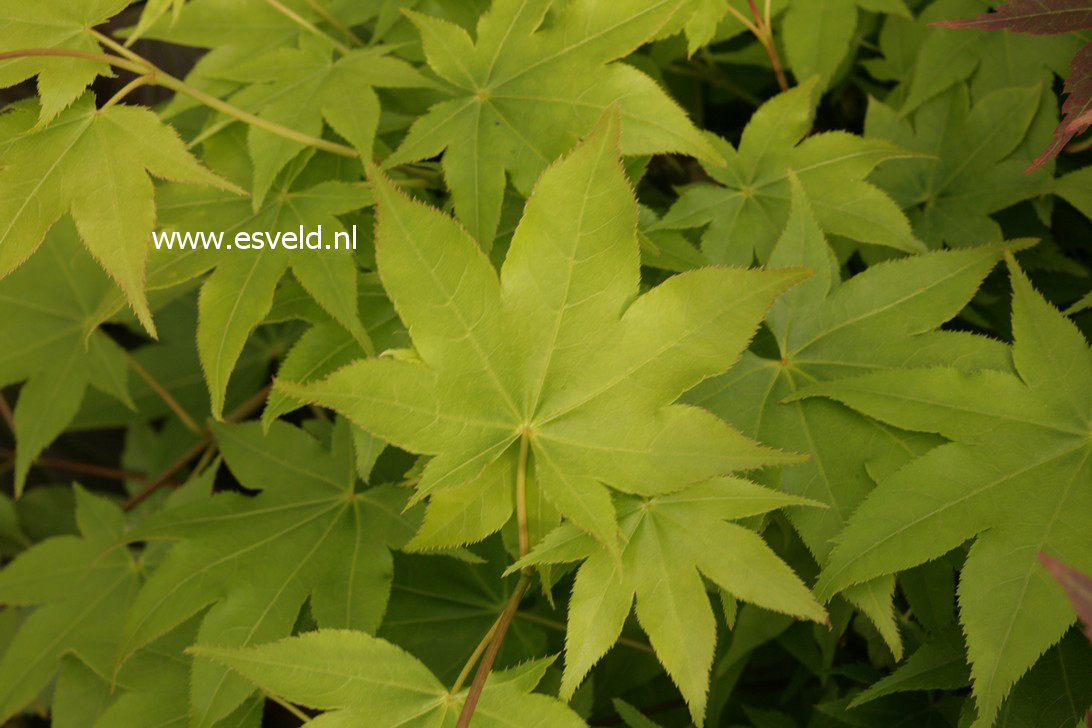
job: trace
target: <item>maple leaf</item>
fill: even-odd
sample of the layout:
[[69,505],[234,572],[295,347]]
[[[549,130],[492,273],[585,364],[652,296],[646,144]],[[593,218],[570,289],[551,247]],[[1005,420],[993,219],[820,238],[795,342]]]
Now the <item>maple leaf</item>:
[[[908,115],[929,99],[961,81],[968,81],[974,101],[1005,87],[1023,87],[1040,84],[1045,88],[1052,86],[1055,74],[1064,76],[1073,55],[1082,43],[1077,37],[1042,37],[1005,33],[952,33],[947,28],[936,27],[934,22],[953,15],[970,13],[986,8],[983,0],[938,0],[924,8],[917,19],[889,18],[881,31],[880,44],[886,58],[862,62],[877,79],[900,81],[900,87],[883,99],[890,106],[899,106],[902,115]],[[1045,144],[1057,122],[1058,104],[1054,94],[1043,94],[1034,126],[1036,145]]]
[[[1006,4],[970,19],[942,21],[934,24],[950,28],[969,28],[989,31],[1006,29],[1014,32],[1035,35],[1057,35],[1092,29],[1092,3],[1087,0],[1009,0]],[[1063,119],[1054,132],[1054,139],[1028,167],[1026,172],[1036,169],[1061,152],[1071,139],[1092,126],[1092,42],[1083,46],[1072,59],[1070,76],[1066,79],[1063,91],[1067,97],[1062,107]]]
[[[358,294],[359,277],[353,250],[302,250],[266,245],[260,250],[154,250],[149,287],[175,286],[215,268],[202,284],[198,310],[198,351],[211,399],[213,417],[221,419],[229,381],[248,338],[271,311],[277,286],[289,271],[321,309],[348,331],[362,349],[371,352],[372,344],[360,321]],[[361,184],[342,180],[328,167],[321,167],[316,175],[308,165],[314,153],[299,156],[278,179],[274,192],[257,211],[248,200],[222,191],[165,185],[158,199],[163,232],[215,231],[223,234],[224,245],[232,244],[237,234],[298,232],[302,225],[305,235],[321,227],[327,245],[343,226],[336,216],[371,205],[371,193]],[[252,168],[239,142],[243,131],[235,128],[207,141],[211,167],[226,170],[234,180],[250,177]],[[327,178],[314,184],[315,177]]]
[[813,506],[817,503],[777,492],[737,478],[715,478],[666,495],[645,499],[621,495],[618,500],[619,519],[625,542],[620,563],[585,533],[567,523],[554,530],[525,558],[512,567],[583,560],[574,583],[569,606],[565,669],[561,687],[561,697],[568,699],[591,668],[617,640],[634,603],[639,620],[658,656],[686,699],[695,722],[702,725],[709,679],[716,642],[716,622],[700,573],[736,598],[772,610],[823,623],[827,613],[817,604],[808,588],[753,530],[726,521],[758,515],[784,506]]
[[702,237],[702,250],[711,261],[749,265],[755,257],[765,263],[789,215],[789,170],[794,170],[807,190],[821,225],[830,233],[914,253],[925,248],[914,236],[906,218],[889,196],[864,179],[883,161],[908,155],[905,151],[882,140],[860,138],[844,132],[830,132],[808,136],[815,110],[817,83],[815,79],[768,100],[750,119],[737,150],[720,138],[710,137],[727,164],[702,166],[718,185],[699,183],[687,187],[655,229],[685,229],[709,225]]
[[6,721],[27,705],[45,688],[56,673],[63,655],[74,654],[105,672],[109,672],[109,658],[104,664],[103,657],[120,642],[125,614],[137,587],[138,573],[133,557],[127,550],[115,548],[124,528],[124,516],[116,505],[77,486],[75,492],[79,535],[65,535],[47,539],[26,550],[0,572],[0,602],[15,606],[37,606],[22,623],[0,660],[0,721]]
[[1092,509],[1092,436],[1092,352],[1076,327],[1037,293],[1011,256],[1007,255],[1013,289],[1014,373],[990,369],[967,373],[951,367],[897,369],[813,386],[797,395],[831,397],[877,419],[905,429],[937,433],[952,441],[933,449],[884,479],[858,509],[836,544],[816,588],[825,599],[846,586],[934,559],[970,539],[974,541],[960,576],[961,619],[967,640],[979,726],[990,725],[1013,683],[1074,623],[1074,612],[1061,589],[1038,564],[1037,553],[1044,549],[1086,571],[1092,566],[1092,536],[1080,519]]
[[517,190],[525,195],[544,168],[590,130],[606,106],[619,104],[623,118],[622,151],[632,155],[678,152],[716,161],[718,156],[671,98],[650,78],[630,65],[615,62],[651,38],[675,13],[682,0],[627,0],[607,6],[588,0],[568,1],[548,28],[539,29],[553,0],[496,0],[478,22],[476,41],[455,24],[416,13],[408,14],[419,29],[428,65],[452,87],[450,100],[441,101],[415,121],[399,148],[383,162],[387,167],[443,154],[443,168],[457,216],[485,249],[491,248],[500,217],[506,171]]
[[[128,613],[119,655],[122,660],[208,606],[197,635],[200,640],[242,645],[283,637],[291,631],[302,604],[310,598],[311,611],[320,626],[376,630],[387,605],[392,573],[390,548],[404,544],[415,528],[414,514],[399,515],[407,497],[392,486],[359,490],[349,424],[341,420],[333,430],[330,450],[302,431],[277,421],[264,437],[259,423],[214,426],[215,436],[229,468],[244,486],[262,492],[253,498],[230,492],[164,510],[127,534],[129,540],[178,541],[144,584]],[[194,664],[190,692],[194,726],[210,726],[231,712],[253,691],[251,686],[221,667],[202,661]],[[238,573],[250,574],[240,582]]]
[[144,327],[153,334],[155,330],[144,289],[145,266],[156,214],[153,183],[148,175],[193,184],[208,185],[241,194],[242,190],[204,168],[186,149],[178,135],[147,109],[125,106],[97,109],[90,93],[60,115],[45,129],[28,131],[7,146],[0,161],[0,189],[5,190],[0,206],[0,277],[11,273],[37,249],[48,230],[65,214],[70,212],[85,246],[122,289]]
[[[310,723],[316,726],[365,725],[376,728],[393,728],[410,725],[453,727],[466,699],[466,689],[451,693],[422,663],[392,643],[361,632],[325,629],[250,648],[235,648],[204,644],[189,649],[192,654],[229,666],[265,690],[294,703],[327,712]],[[531,692],[552,660],[540,660],[489,676],[474,714],[474,726],[485,728],[579,728],[586,725],[573,711],[553,698]]]
[[[380,105],[374,87],[402,88],[431,86],[422,75],[406,62],[390,57],[391,47],[378,47],[344,53],[335,61],[332,47],[312,42],[301,49],[281,48],[225,70],[217,76],[251,85],[230,98],[233,104],[257,113],[259,117],[315,137],[321,136],[324,120],[340,135],[348,140],[364,160],[371,159],[373,142],[380,115]],[[248,132],[248,146],[254,163],[253,204],[258,210],[280,170],[304,148],[302,144],[253,125]]]
[[75,416],[90,384],[131,408],[135,407],[128,388],[128,369],[123,349],[99,329],[85,338],[85,323],[93,314],[93,301],[114,286],[88,254],[80,248],[78,235],[70,222],[63,222],[48,234],[41,253],[8,277],[0,280],[0,321],[0,387],[26,380],[15,407],[15,433],[17,444],[15,467],[15,494],[22,494],[28,469],[44,448],[65,430]]
[[910,18],[911,14],[903,0],[814,0],[810,2],[792,2],[783,16],[781,30],[787,61],[797,79],[806,79],[818,74],[824,88],[828,85],[852,48],[859,20],[859,11],[870,11]]
[[637,206],[618,160],[619,115],[608,111],[591,138],[544,174],[527,204],[499,276],[475,242],[449,216],[408,199],[374,169],[371,177],[378,204],[376,255],[380,277],[416,348],[412,355],[361,360],[312,385],[276,382],[275,390],[337,410],[377,436],[411,452],[433,455],[417,485],[418,499],[456,487],[489,490],[485,505],[499,512],[465,540],[481,539],[505,521],[513,474],[524,473],[533,482],[531,511],[547,514],[553,507],[617,553],[617,527],[607,483],[626,492],[658,493],[718,474],[799,459],[755,444],[703,409],[670,404],[686,389],[729,366],[738,357],[774,298],[806,274],[800,269],[766,271],[708,267],[676,276],[635,300],[638,290]]
[[1049,190],[1050,176],[1046,170],[1022,175],[1027,162],[1020,147],[1036,114],[1042,89],[1036,86],[1024,88],[1007,87],[983,96],[972,107],[967,85],[960,83],[919,106],[910,118],[902,117],[883,103],[871,98],[866,119],[866,133],[918,152],[921,157],[894,161],[876,172],[872,179],[908,210],[916,233],[934,248],[944,243],[956,247],[994,242],[1003,239],[1000,225],[989,216],[1022,200],[1033,198]]
[[[825,400],[782,401],[810,384],[915,362],[923,366],[959,361],[965,367],[1004,366],[1006,351],[983,337],[935,330],[967,305],[983,279],[1001,258],[1002,246],[928,253],[878,264],[842,283],[832,254],[818,226],[801,183],[792,176],[792,214],[768,261],[775,266],[809,266],[817,274],[781,297],[771,309],[766,323],[778,346],[763,354],[748,351],[730,371],[705,381],[684,396],[684,401],[710,409],[752,437],[784,449],[811,453],[808,462],[761,476],[765,483],[781,491],[824,503],[828,509],[787,508],[787,515],[818,562],[824,563],[830,552],[830,539],[842,530],[859,503],[874,486],[874,475],[894,471],[911,457],[939,444],[936,438],[899,430]],[[844,595],[874,622],[895,656],[901,655],[901,643],[890,605],[894,581],[888,576],[853,588]]]
[[[88,0],[74,3],[69,0],[40,0],[30,3],[8,2],[0,10],[0,52],[34,49],[50,49],[101,53],[102,48],[92,34],[92,29],[118,13],[130,4],[132,0]],[[96,61],[73,58],[36,56],[0,60],[0,88],[9,87],[36,76],[40,105],[39,125],[46,124],[79,98],[98,75],[111,75],[111,69],[105,64]]]

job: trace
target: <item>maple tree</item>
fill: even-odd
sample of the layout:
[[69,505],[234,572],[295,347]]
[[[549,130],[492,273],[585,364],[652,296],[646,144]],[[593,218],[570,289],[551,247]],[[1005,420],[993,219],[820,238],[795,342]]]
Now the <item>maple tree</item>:
[[[1092,719],[1089,575],[1092,571],[1092,290],[1092,165],[1088,165],[1092,5],[1086,0],[47,0],[0,3],[0,655],[0,722],[7,728],[430,726],[436,728],[627,726],[1077,727]],[[284,244],[314,230],[319,247]]]

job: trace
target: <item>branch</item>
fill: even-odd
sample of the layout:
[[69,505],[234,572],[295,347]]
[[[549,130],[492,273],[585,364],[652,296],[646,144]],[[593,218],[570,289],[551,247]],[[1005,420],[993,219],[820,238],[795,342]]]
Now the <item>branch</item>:
[[[34,461],[33,465],[39,467],[50,467],[93,476],[122,481],[127,480],[145,480],[147,476],[143,473],[83,462],[51,457],[40,457]],[[15,452],[7,448],[0,448],[0,456],[7,457],[14,457]]]
[[128,364],[168,406],[191,432],[202,436],[205,431],[185,409],[158,380],[140,364],[130,352],[125,351],[124,355]]
[[[146,486],[123,503],[122,510],[128,512],[141,503],[193,460],[201,455],[213,441],[211,435],[207,435],[187,451],[157,476],[148,482]],[[268,385],[259,391],[226,417],[224,421],[231,422],[240,421],[257,409],[268,395],[271,387]]]
[[311,22],[277,0],[264,0],[268,5],[309,32],[328,41],[342,53],[347,53],[352,52],[350,48],[339,41],[329,36]]
[[501,644],[512,621],[520,603],[532,580],[528,572],[521,573],[520,579],[497,623],[495,630],[476,673],[457,723],[455,728],[468,728],[481,695],[484,685],[499,651]]

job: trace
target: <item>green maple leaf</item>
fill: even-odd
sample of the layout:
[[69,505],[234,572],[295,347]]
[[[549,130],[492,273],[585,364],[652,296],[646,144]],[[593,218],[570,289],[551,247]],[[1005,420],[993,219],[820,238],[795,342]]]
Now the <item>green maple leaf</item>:
[[35,251],[50,228],[67,212],[72,216],[84,245],[121,287],[146,330],[155,332],[144,289],[145,266],[156,216],[153,185],[148,173],[160,178],[215,187],[241,194],[238,188],[204,168],[187,150],[176,133],[148,110],[123,105],[97,110],[89,93],[44,129],[27,131],[3,149],[0,189],[5,190],[0,206],[0,277],[9,274]]
[[[824,503],[828,509],[787,509],[788,516],[819,564],[824,563],[830,552],[830,540],[841,531],[862,499],[874,488],[874,476],[895,470],[912,457],[939,443],[934,437],[899,430],[825,400],[782,401],[812,383],[914,363],[924,366],[961,362],[960,367],[1005,366],[1005,347],[968,334],[935,331],[964,307],[1002,255],[1002,246],[929,253],[879,264],[843,283],[839,280],[838,266],[811,212],[802,185],[793,180],[793,209],[789,222],[770,256],[770,265],[807,265],[818,272],[811,279],[785,294],[771,309],[767,322],[777,348],[762,355],[749,351],[731,371],[706,381],[685,396],[686,401],[711,409],[750,436],[791,451],[809,452],[812,457],[804,464],[765,475],[764,482],[782,491]],[[896,656],[901,655],[901,642],[890,604],[894,581],[888,576],[850,589],[845,596],[871,618]]]
[[[295,398],[331,407],[379,437],[411,452],[433,455],[417,484],[418,498],[433,494],[441,511],[461,498],[468,525],[428,544],[436,546],[480,539],[500,527],[510,514],[513,475],[528,474],[528,520],[548,529],[556,519],[554,508],[617,553],[617,526],[607,484],[628,492],[659,493],[714,475],[798,459],[751,442],[703,409],[670,404],[686,389],[727,367],[739,356],[774,297],[806,275],[801,269],[765,271],[710,267],[678,275],[638,299],[639,254],[636,236],[637,206],[618,160],[618,114],[607,113],[591,138],[542,176],[515,233],[499,278],[480,248],[449,216],[406,198],[375,169],[371,174],[378,205],[376,248],[379,275],[417,350],[413,353],[358,361],[317,384],[276,383],[275,388]],[[490,510],[488,519],[473,515],[478,508]]]
[[799,80],[819,75],[823,87],[827,87],[852,48],[860,11],[870,11],[910,18],[911,14],[903,0],[813,0],[809,2],[792,2],[782,17],[781,34],[789,66]]
[[[389,56],[390,48],[378,47],[344,53],[334,60],[332,48],[316,42],[297,49],[281,48],[224,71],[220,76],[234,81],[253,84],[231,98],[235,105],[257,113],[259,117],[315,137],[321,136],[324,120],[340,135],[349,141],[364,160],[371,160],[373,141],[379,120],[380,106],[374,87],[423,87],[431,84],[406,62]],[[258,210],[280,170],[305,147],[301,143],[286,139],[253,125],[248,132],[248,146],[254,163],[253,204]]]
[[[932,26],[938,21],[970,16],[987,10],[989,5],[982,0],[938,0],[925,8],[916,21],[907,19],[890,19],[879,39],[886,58],[865,63],[877,78],[901,82],[893,98],[886,99],[889,106],[901,101],[900,113],[909,114],[922,104],[960,81],[969,81],[974,99],[1007,86],[1051,85],[1054,75],[1067,76],[1069,62],[1080,46],[1080,39],[1074,36],[1039,37],[1016,33],[985,33]],[[1057,121],[1057,104],[1054,94],[1045,94],[1051,105],[1051,118],[1047,120],[1047,137]]]
[[[166,725],[187,725],[189,720],[188,685],[192,660],[184,656],[184,649],[193,643],[197,628],[197,620],[191,620],[137,653],[115,677],[110,670],[100,674],[103,665],[91,661],[86,663],[75,656],[65,656],[51,699],[50,708],[51,725],[57,728],[111,728],[118,725],[127,728],[153,728]],[[255,714],[262,701],[256,698],[242,705],[237,713],[219,724],[217,728],[252,728],[258,725]]]
[[[203,644],[190,649],[193,654],[231,667],[265,690],[294,703],[325,712],[308,725],[327,727],[361,725],[377,728],[395,728],[399,726],[430,726],[453,728],[466,698],[466,689],[451,693],[422,663],[392,643],[361,632],[326,629],[250,648],[234,648]],[[546,659],[489,676],[474,714],[473,726],[484,728],[576,728],[586,725],[571,709],[552,698],[531,692],[551,660]]]
[[584,560],[576,576],[569,605],[565,669],[561,687],[561,697],[570,698],[586,674],[617,640],[634,603],[639,620],[659,658],[686,699],[695,723],[703,723],[709,678],[716,642],[716,622],[700,573],[736,598],[770,609],[823,623],[827,613],[817,604],[808,588],[754,531],[725,521],[758,515],[781,507],[819,505],[806,499],[781,494],[738,478],[717,478],[665,495],[644,499],[621,495],[617,506],[625,543],[620,563],[585,533],[567,523],[552,532],[524,559],[514,566]]
[[453,23],[419,14],[409,14],[420,31],[428,65],[451,86],[451,99],[440,102],[415,121],[402,145],[384,162],[389,166],[443,155],[443,167],[457,216],[485,249],[491,247],[499,222],[507,172],[517,190],[525,195],[544,168],[590,130],[605,107],[618,103],[624,120],[622,151],[632,155],[678,152],[716,161],[717,155],[672,99],[651,79],[632,66],[615,62],[648,41],[675,13],[682,0],[626,0],[608,6],[585,0],[568,1],[547,29],[539,29],[553,0],[496,0],[478,22],[476,41]]
[[89,255],[81,249],[77,233],[71,224],[65,221],[50,232],[41,252],[13,274],[0,281],[0,359],[0,387],[26,380],[14,409],[17,447],[15,466],[15,495],[21,495],[29,467],[45,447],[66,429],[76,415],[90,384],[133,409],[128,386],[128,368],[122,348],[97,328],[85,337],[86,322],[93,316],[94,300],[115,287]]
[[[359,491],[349,425],[342,420],[334,429],[329,452],[304,432],[277,422],[264,437],[259,423],[215,426],[215,435],[229,467],[243,485],[262,492],[252,499],[232,492],[162,511],[128,534],[130,540],[179,541],[146,581],[128,614],[120,654],[122,659],[212,604],[202,620],[197,638],[222,644],[248,645],[289,635],[304,602],[310,599],[311,611],[320,626],[376,630],[386,608],[392,573],[390,549],[406,542],[415,526],[412,514],[401,516],[406,496],[391,486]],[[210,726],[236,708],[253,690],[245,681],[208,662],[196,662],[192,672],[190,696],[194,726]],[[239,573],[250,575],[240,582]]]
[[1047,169],[1023,174],[1035,152],[1020,149],[1039,107],[1040,87],[1006,88],[986,94],[971,107],[967,86],[961,83],[921,105],[910,118],[899,117],[895,111],[872,98],[866,120],[866,135],[881,138],[922,154],[922,158],[898,160],[877,171],[873,179],[908,211],[917,234],[935,248],[943,243],[960,247],[1002,240],[1001,226],[988,215],[1022,201],[1046,193],[1051,179]]
[[1092,352],[1078,329],[1038,294],[1010,255],[1008,261],[1014,290],[1012,359],[1016,373],[987,369],[968,373],[951,367],[906,368],[816,385],[798,395],[831,397],[877,419],[905,429],[936,433],[952,441],[933,449],[885,479],[863,503],[839,538],[816,588],[825,598],[852,584],[925,562],[973,539],[960,579],[959,598],[979,718],[975,726],[990,726],[1010,686],[1072,625],[1075,616],[1062,590],[1036,560],[1041,549],[1087,571],[1092,567],[1092,537],[1083,519],[1092,509]]
[[115,548],[124,528],[124,516],[117,506],[76,486],[76,514],[80,535],[57,536],[41,542],[24,552],[0,572],[0,600],[11,607],[38,605],[22,623],[0,661],[0,721],[6,721],[36,698],[57,672],[64,655],[75,654],[103,674],[109,672],[109,660],[103,661],[104,654],[114,649],[121,639],[125,611],[131,602],[138,583],[138,572],[132,556],[127,550]]
[[[314,250],[264,246],[257,250],[227,250],[239,233],[298,233],[302,225],[305,236],[321,226],[325,243],[330,244],[336,232],[345,230],[336,216],[371,205],[371,194],[362,184],[338,180],[338,174],[323,166],[308,167],[315,155],[307,153],[293,162],[280,178],[273,193],[256,212],[249,200],[217,190],[165,185],[159,198],[163,232],[223,232],[222,249],[168,250],[163,246],[152,253],[148,288],[172,287],[214,269],[203,283],[199,300],[197,344],[216,419],[222,416],[228,383],[248,339],[271,311],[277,286],[289,271],[327,315],[345,328],[364,351],[372,352],[372,345],[359,317],[359,275],[353,250]],[[240,144],[243,131],[230,129],[209,140],[209,158],[215,168],[227,170],[233,180],[249,177],[252,169]],[[312,183],[317,173],[327,177],[327,181]],[[102,314],[109,317],[112,308],[104,304]]]
[[955,690],[967,687],[970,679],[966,658],[966,645],[957,627],[950,626],[917,649],[906,661],[890,674],[874,683],[855,697],[850,706],[856,707],[891,694],[909,691],[940,690]]
[[[183,45],[213,49],[213,65],[219,68],[230,67],[231,62],[250,60],[257,54],[268,52],[270,48],[293,46],[304,32],[300,25],[268,3],[255,3],[248,0],[191,0],[183,5],[177,16],[160,14],[149,26],[141,29],[141,36]],[[312,10],[302,0],[287,0],[283,4],[299,16],[311,21],[317,20]]]
[[[92,28],[106,21],[130,4],[132,0],[86,0],[74,3],[69,0],[42,0],[30,3],[8,2],[0,10],[0,52],[40,49],[50,49],[102,53],[102,48],[91,32]],[[39,123],[46,124],[79,98],[98,75],[111,75],[111,69],[103,63],[75,58],[38,56],[0,60],[0,88],[9,87],[36,76],[38,93],[41,103]]]
[[737,150],[724,140],[711,136],[726,165],[703,164],[706,171],[718,184],[699,183],[686,188],[657,227],[673,230],[708,226],[702,237],[702,250],[712,261],[749,265],[755,256],[765,263],[789,215],[789,170],[795,171],[808,193],[821,225],[827,232],[912,253],[925,248],[914,236],[904,214],[882,190],[864,180],[880,162],[907,155],[904,151],[880,139],[865,139],[843,132],[826,132],[805,138],[813,122],[817,87],[815,79],[767,101],[750,119]]

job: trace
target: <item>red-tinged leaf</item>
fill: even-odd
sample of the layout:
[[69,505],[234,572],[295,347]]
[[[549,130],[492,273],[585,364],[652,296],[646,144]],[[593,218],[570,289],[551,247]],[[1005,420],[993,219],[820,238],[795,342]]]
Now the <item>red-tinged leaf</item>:
[[1068,566],[1062,562],[1041,551],[1038,556],[1041,563],[1062,586],[1073,603],[1078,617],[1085,624],[1085,633],[1092,642],[1092,577]]
[[1067,97],[1062,107],[1063,120],[1055,130],[1053,140],[1048,146],[1025,171],[1032,171],[1061,152],[1073,137],[1087,130],[1092,123],[1092,43],[1088,43],[1080,49],[1071,63],[1071,73],[1065,82],[1064,89]]
[[972,28],[982,30],[997,30],[1004,29],[1035,35],[1047,35],[1067,33],[1092,28],[1092,0],[1011,0],[1008,4],[970,19],[940,21],[932,24],[950,28]]
[[[1032,35],[1051,35],[1068,33],[1092,28],[1092,0],[1011,0],[1007,3],[991,12],[983,13],[973,18],[941,21],[931,24],[954,29],[975,29],[987,31],[1004,29]],[[1073,137],[1087,130],[1092,123],[1092,42],[1078,51],[1071,64],[1071,73],[1063,88],[1067,97],[1062,107],[1063,120],[1055,130],[1052,141],[1024,172],[1030,172],[1041,166],[1061,152]]]

